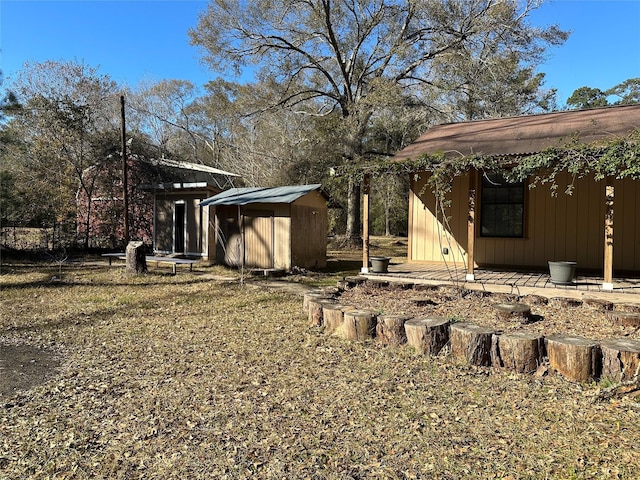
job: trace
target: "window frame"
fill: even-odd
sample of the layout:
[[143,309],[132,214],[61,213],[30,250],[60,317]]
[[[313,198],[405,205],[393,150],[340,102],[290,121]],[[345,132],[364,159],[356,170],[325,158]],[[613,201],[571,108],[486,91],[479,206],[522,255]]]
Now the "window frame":
[[[527,181],[515,182],[507,182],[501,174],[486,172],[480,172],[479,179],[480,202],[479,200],[480,211],[479,232],[478,230],[479,237],[483,238],[522,239],[526,238],[526,226],[528,195]],[[505,207],[514,206],[520,206],[521,210],[521,227],[519,232],[514,232],[511,234],[504,234],[504,232],[492,233],[485,233],[485,222],[489,216],[487,210],[489,206],[501,206]],[[500,190],[507,190],[506,199],[502,200],[488,201],[489,194],[484,190],[487,188],[491,188],[495,190],[494,194],[498,194]],[[520,188],[521,192],[516,199],[512,198],[513,191],[509,192],[515,188]],[[486,186],[488,182],[492,182],[490,186]],[[488,177],[492,176],[494,180]]]

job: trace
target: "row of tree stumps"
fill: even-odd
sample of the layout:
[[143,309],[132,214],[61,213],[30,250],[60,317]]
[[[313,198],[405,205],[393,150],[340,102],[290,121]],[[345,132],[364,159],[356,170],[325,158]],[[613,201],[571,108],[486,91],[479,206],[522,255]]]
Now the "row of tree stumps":
[[[455,322],[446,317],[432,316],[417,318],[391,314],[379,314],[373,311],[339,303],[339,294],[329,294],[322,292],[309,292],[304,295],[303,310],[308,317],[311,325],[324,328],[324,333],[337,335],[352,341],[374,341],[386,346],[397,346],[406,344],[422,354],[434,356],[440,354],[447,346],[452,356],[466,360],[471,365],[499,367],[520,373],[531,373],[552,369],[570,381],[585,382],[606,378],[617,382],[640,381],[640,340],[626,338],[597,341],[575,335],[560,334],[547,336],[518,330],[505,333],[486,327],[466,322]],[[527,324],[531,316],[530,306],[520,303],[500,303],[494,305],[495,314],[503,320]]]

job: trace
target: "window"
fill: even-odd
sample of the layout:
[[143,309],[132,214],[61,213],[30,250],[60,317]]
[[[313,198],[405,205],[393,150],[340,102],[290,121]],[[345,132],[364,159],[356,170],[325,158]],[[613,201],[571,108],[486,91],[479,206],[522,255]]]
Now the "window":
[[508,183],[502,175],[484,173],[482,179],[481,202],[481,237],[524,237],[524,182]]

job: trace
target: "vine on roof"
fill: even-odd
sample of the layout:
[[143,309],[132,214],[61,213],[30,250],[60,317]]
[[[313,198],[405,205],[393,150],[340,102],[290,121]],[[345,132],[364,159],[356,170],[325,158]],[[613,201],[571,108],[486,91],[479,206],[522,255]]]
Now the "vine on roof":
[[537,154],[503,157],[490,156],[477,154],[455,158],[446,158],[443,153],[425,154],[417,158],[398,161],[391,159],[378,159],[370,162],[341,166],[336,169],[336,174],[361,181],[366,174],[374,178],[387,175],[414,175],[417,180],[421,172],[430,172],[425,188],[429,188],[439,199],[443,199],[451,190],[454,178],[473,170],[502,174],[510,181],[522,181],[529,179],[530,189],[539,184],[550,184],[553,196],[557,195],[558,186],[557,181],[558,174],[564,171],[569,172],[572,182],[565,189],[565,194],[573,194],[575,180],[592,174],[597,181],[607,178],[640,180],[640,127],[626,136],[590,143],[581,143],[577,136],[562,146],[550,147]]

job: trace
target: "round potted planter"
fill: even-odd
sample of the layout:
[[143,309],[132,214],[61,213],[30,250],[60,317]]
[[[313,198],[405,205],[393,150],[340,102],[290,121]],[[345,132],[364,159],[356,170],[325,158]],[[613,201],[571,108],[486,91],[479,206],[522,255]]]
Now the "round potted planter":
[[569,285],[574,283],[576,262],[572,261],[548,261],[549,269],[552,283],[560,285]]
[[376,256],[370,257],[370,259],[373,273],[388,273],[388,268],[390,257]]

